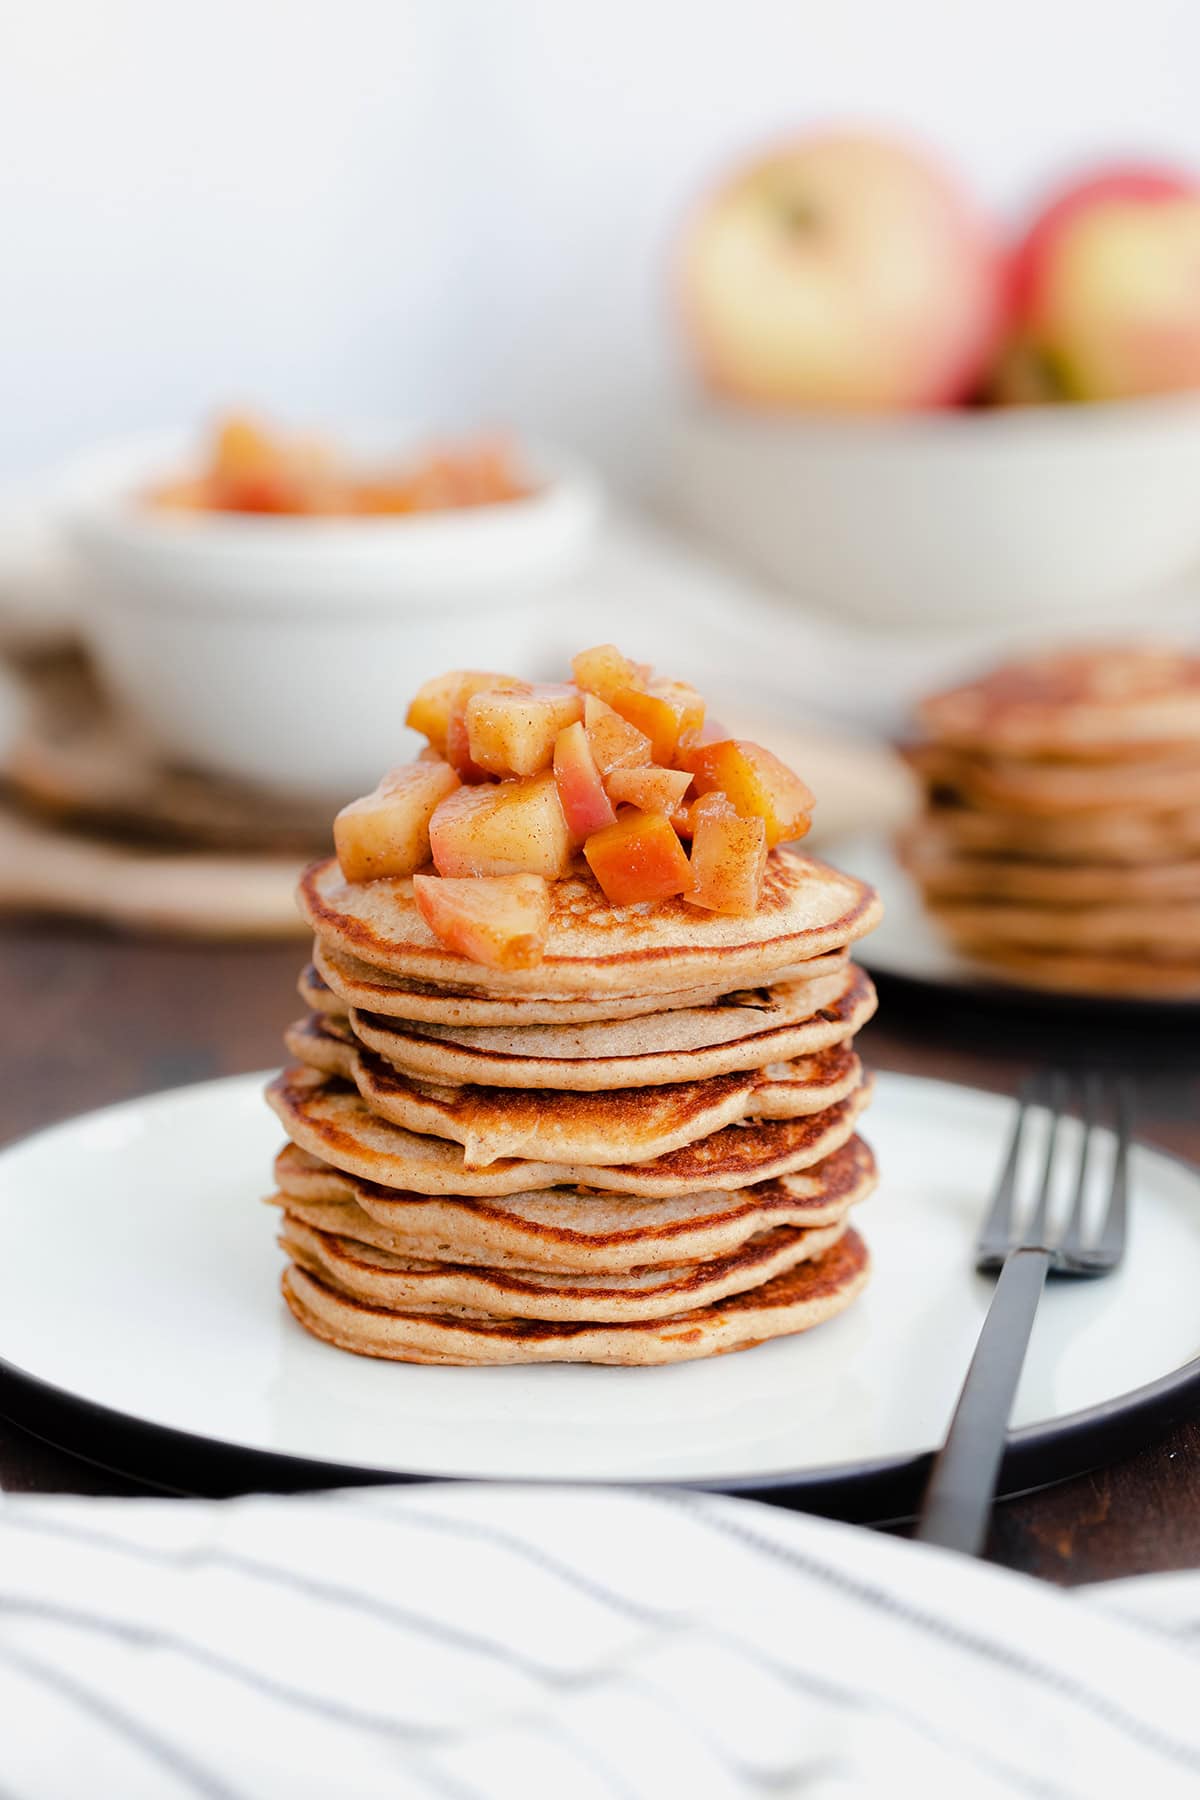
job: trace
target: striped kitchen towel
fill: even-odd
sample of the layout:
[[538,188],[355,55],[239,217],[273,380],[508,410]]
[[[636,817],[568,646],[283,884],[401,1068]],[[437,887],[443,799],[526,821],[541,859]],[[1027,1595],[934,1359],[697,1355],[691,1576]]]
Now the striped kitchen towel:
[[885,1536],[742,1501],[678,1491],[434,1485],[222,1503],[24,1498],[0,1504],[0,1795],[4,1799],[357,1800],[361,1796],[447,1796],[449,1800],[751,1800],[760,1795],[844,1800],[850,1796],[1193,1796],[1200,1792],[1200,1575],[1162,1578],[1075,1594]]

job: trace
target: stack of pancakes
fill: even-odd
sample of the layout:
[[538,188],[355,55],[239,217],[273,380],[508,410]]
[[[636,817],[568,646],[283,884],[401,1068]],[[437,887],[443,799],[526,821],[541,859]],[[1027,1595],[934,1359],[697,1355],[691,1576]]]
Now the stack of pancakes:
[[1007,975],[1044,989],[1151,999],[1200,997],[1200,656],[1152,646],[1111,647],[1065,652],[999,669],[980,681],[933,697],[919,711],[928,738],[909,752],[926,790],[925,811],[903,840],[902,854],[933,916],[957,947]]
[[875,1184],[873,1157],[855,1129],[870,1092],[851,1040],[875,1008],[874,989],[846,952],[878,919],[878,900],[862,884],[788,851],[772,851],[759,911],[739,918],[703,913],[678,900],[614,909],[587,876],[554,882],[547,953],[536,968],[497,971],[444,949],[419,916],[408,879],[347,884],[334,860],[314,865],[301,882],[301,906],[316,935],[312,962],[300,982],[310,1012],[286,1034],[295,1063],[272,1084],[269,1097],[291,1140],[277,1158],[275,1203],[283,1209],[284,1295],[297,1319],[315,1335],[351,1351],[415,1363],[486,1364],[561,1360],[629,1364],[694,1359],[804,1330],[845,1307],[866,1281],[867,1253],[847,1215]]

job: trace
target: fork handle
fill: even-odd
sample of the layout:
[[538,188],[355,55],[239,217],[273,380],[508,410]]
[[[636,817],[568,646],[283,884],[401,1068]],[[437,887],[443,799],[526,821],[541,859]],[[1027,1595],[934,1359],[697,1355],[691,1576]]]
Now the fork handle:
[[1043,1249],[1021,1248],[1010,1253],[1002,1268],[943,1446],[935,1457],[914,1538],[977,1557],[983,1553],[998,1476],[1007,1441],[1009,1421],[1051,1255]]

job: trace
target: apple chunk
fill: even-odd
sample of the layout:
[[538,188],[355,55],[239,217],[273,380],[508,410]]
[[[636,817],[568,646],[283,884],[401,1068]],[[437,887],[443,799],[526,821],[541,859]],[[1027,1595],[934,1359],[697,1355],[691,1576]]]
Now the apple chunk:
[[536,685],[527,692],[507,692],[485,689],[471,695],[464,710],[469,755],[477,766],[496,776],[529,776],[551,765],[556,739],[561,731],[583,718],[583,700],[576,690],[565,686]]
[[580,653],[572,659],[572,670],[576,686],[583,692],[592,694],[609,703],[613,694],[623,689],[638,689],[644,687],[650,672],[648,666],[636,664],[626,658],[610,643]]
[[591,752],[602,777],[607,778],[614,769],[643,766],[652,761],[652,745],[646,734],[625,720],[604,702],[589,693],[585,698],[584,724]]
[[615,769],[608,778],[607,789],[611,802],[631,804],[645,811],[674,815],[693,780],[689,772],[649,765],[641,768]]
[[711,792],[697,800],[691,809],[692,842],[689,885],[683,896],[690,904],[723,914],[743,915],[755,912],[761,899],[767,859],[766,822],[760,817],[741,817],[723,795]]
[[648,692],[671,707],[677,719],[676,735],[678,748],[686,749],[700,737],[705,725],[706,704],[699,692],[688,683],[674,680],[653,680],[648,685]]
[[438,876],[416,875],[413,881],[414,898],[422,917],[445,947],[480,964],[499,969],[528,968],[540,963],[548,933],[550,917],[550,891],[545,878],[530,873],[480,878],[449,879]]
[[430,823],[430,843],[435,866],[441,875],[455,878],[470,876],[485,877],[529,873],[553,879],[567,874],[572,854],[572,844],[553,772],[548,770],[532,777],[459,788],[438,806]]
[[584,855],[595,878],[612,905],[622,906],[657,900],[683,893],[689,882],[689,861],[668,818],[661,813],[646,813],[629,807],[620,812],[616,823],[590,836],[584,847]]
[[528,695],[532,690],[530,684],[513,677],[470,675],[461,679],[452,699],[447,723],[446,758],[465,782],[487,781],[491,772],[476,762],[471,752],[467,714],[470,703],[477,693],[485,691],[498,697],[502,695]]
[[749,741],[730,739],[696,746],[682,758],[692,772],[697,793],[723,792],[737,813],[744,817],[761,817],[765,822],[767,847],[802,837],[809,829],[813,796],[804,783],[773,753]]
[[450,716],[456,698],[464,687],[471,693],[480,688],[503,683],[510,678],[482,671],[455,670],[424,682],[410,704],[404,721],[408,727],[422,733],[441,756],[446,756]]
[[690,744],[698,735],[704,721],[704,703],[700,696],[685,683],[657,682],[646,689],[624,688],[612,693],[608,702],[619,715],[649,738],[655,763],[670,766],[681,744]]
[[430,861],[430,821],[438,805],[460,784],[457,774],[442,761],[421,761],[391,770],[372,793],[351,802],[338,813],[334,822],[334,844],[341,871],[347,881],[361,882],[387,876],[407,876]]
[[582,723],[575,722],[559,733],[553,752],[553,768],[560,801],[573,842],[582,844],[590,834],[616,822],[616,813],[606,792]]

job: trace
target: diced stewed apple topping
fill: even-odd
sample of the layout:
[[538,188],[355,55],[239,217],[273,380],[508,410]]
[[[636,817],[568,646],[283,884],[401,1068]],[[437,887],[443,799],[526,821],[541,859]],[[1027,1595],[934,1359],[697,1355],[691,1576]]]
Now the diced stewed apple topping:
[[553,752],[553,769],[561,805],[573,842],[580,846],[592,833],[616,822],[616,814],[598,770],[583,723],[575,722],[559,733]]
[[430,822],[437,806],[460,785],[458,775],[442,760],[423,760],[396,768],[385,775],[373,793],[352,801],[337,814],[333,825],[336,856],[346,881],[363,882],[383,877],[407,876],[428,863],[430,856]]
[[652,757],[656,763],[669,766],[675,759],[686,731],[686,742],[692,742],[703,724],[704,704],[694,690],[681,683],[657,683],[646,689],[626,688],[613,693],[608,702],[619,715],[649,738]]
[[432,857],[439,874],[448,877],[486,877],[526,873],[557,879],[568,873],[573,847],[552,770],[531,777],[460,787],[438,806],[431,819],[429,832]]
[[692,778],[688,772],[651,765],[639,768],[615,768],[607,779],[607,792],[611,802],[631,804],[645,811],[658,812],[673,817],[691,785]]
[[804,783],[771,752],[749,741],[728,739],[698,746],[685,753],[681,760],[692,773],[697,794],[721,792],[742,817],[760,817],[765,821],[767,848],[802,837],[809,829],[813,796]]
[[512,677],[467,675],[460,682],[452,698],[447,725],[446,758],[465,782],[480,782],[489,779],[490,771],[476,762],[471,752],[467,714],[468,707],[477,693],[484,692],[498,696],[504,694],[528,696],[532,691],[531,684]]
[[550,922],[550,893],[547,881],[537,874],[513,874],[491,877],[454,879],[417,874],[412,882],[417,907],[429,927],[446,948],[477,963],[499,969],[519,969],[533,967],[541,961]]
[[684,892],[690,881],[689,861],[668,818],[663,813],[649,813],[626,807],[615,823],[590,836],[584,847],[584,855],[598,884],[613,905],[622,906],[667,898]]
[[471,695],[464,710],[469,755],[475,764],[486,772],[500,777],[532,775],[551,765],[556,739],[563,730],[583,718],[583,698],[573,687],[545,685],[535,685],[527,692],[505,692],[487,688]]
[[742,915],[755,913],[761,899],[767,860],[766,823],[761,817],[741,817],[725,796],[711,792],[695,801],[690,811],[692,838],[689,885],[683,896],[690,904],[723,914]]
[[589,693],[585,698],[584,722],[589,745],[601,776],[607,778],[615,768],[644,766],[652,761],[652,745],[647,735],[625,720],[603,701]]
[[706,720],[706,703],[696,689],[686,682],[658,679],[648,683],[649,694],[669,704],[677,716],[677,751],[684,751],[701,738]]
[[455,670],[426,681],[420,688],[408,708],[405,722],[408,727],[422,733],[441,757],[446,757],[449,718],[456,695],[464,684],[472,684],[471,691],[496,683],[505,683],[510,678],[479,671]]
[[583,692],[592,694],[609,703],[613,694],[624,689],[637,689],[645,686],[650,672],[648,666],[636,664],[626,658],[612,644],[598,646],[582,652],[573,658],[572,669],[575,685]]
[[[771,752],[752,742],[730,738],[688,683],[659,679],[609,645],[600,645],[573,659],[573,685],[551,686],[481,671],[459,670],[424,684],[409,709],[406,721],[430,740],[419,761],[391,773],[374,793],[344,809],[334,825],[338,858],[348,881],[412,873],[422,913],[442,941],[465,956],[498,967],[526,967],[539,960],[548,920],[548,881],[589,870],[613,906],[637,905],[680,895],[697,907],[728,915],[752,913],[761,902],[769,849],[806,833],[813,799],[804,783]],[[431,856],[437,877],[416,873]]]

